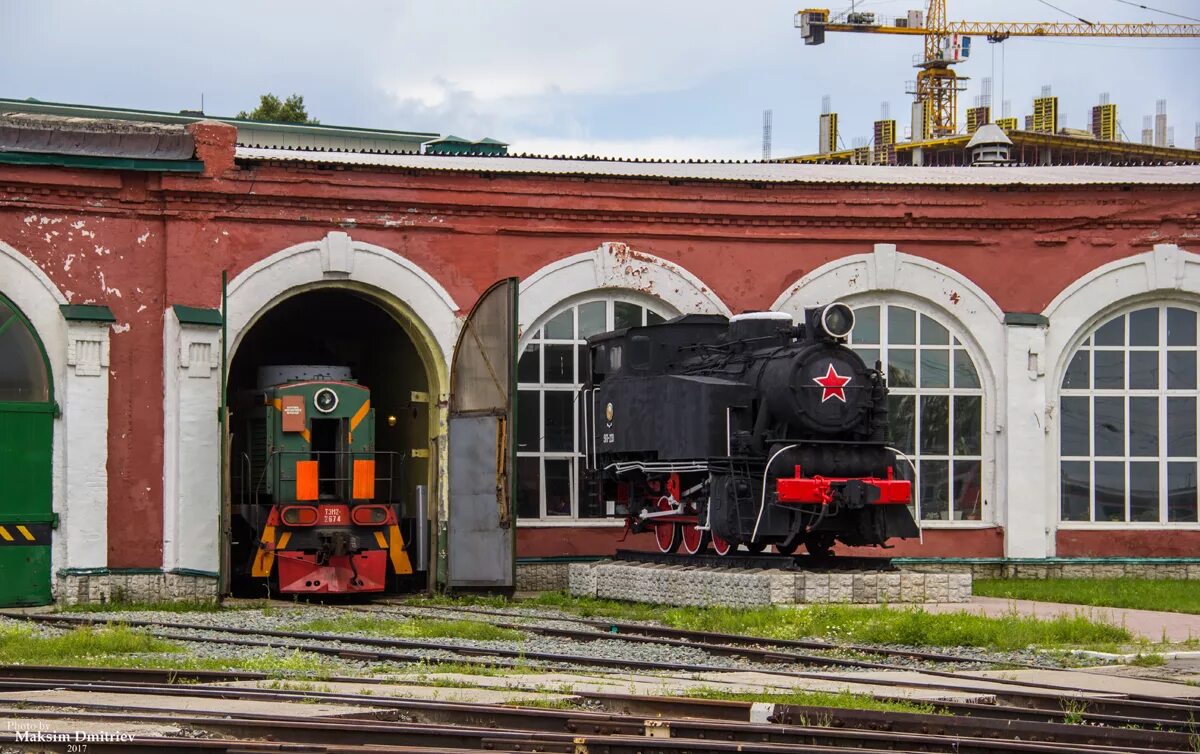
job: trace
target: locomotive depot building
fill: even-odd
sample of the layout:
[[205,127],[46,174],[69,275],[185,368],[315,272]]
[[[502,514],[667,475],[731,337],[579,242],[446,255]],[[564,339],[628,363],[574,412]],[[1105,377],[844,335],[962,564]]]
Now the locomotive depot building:
[[348,364],[371,390],[382,446],[403,449],[405,500],[421,485],[430,492],[439,527],[452,517],[457,496],[447,474],[447,408],[453,353],[463,317],[495,281],[519,278],[516,557],[531,573],[556,561],[654,547],[651,535],[624,539],[623,522],[579,495],[582,448],[574,402],[586,336],[690,313],[789,312],[837,300],[856,308],[852,345],[870,362],[884,362],[891,391],[892,441],[917,463],[921,538],[897,543],[890,556],[992,564],[1163,563],[1200,578],[1197,426],[1200,421],[1200,165],[940,168],[756,163],[697,163],[420,154],[421,135],[324,127],[319,145],[300,129],[202,120],[175,122],[145,114],[44,113],[4,100],[0,114],[0,562],[2,603],[214,594],[224,547],[219,526],[222,393],[251,385],[258,366],[281,363]]

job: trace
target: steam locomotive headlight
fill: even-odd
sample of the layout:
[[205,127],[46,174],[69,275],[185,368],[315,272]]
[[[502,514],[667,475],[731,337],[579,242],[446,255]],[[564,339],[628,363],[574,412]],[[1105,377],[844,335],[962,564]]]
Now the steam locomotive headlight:
[[843,338],[848,336],[852,330],[855,322],[853,312],[846,304],[832,304],[825,308],[821,316],[821,325],[826,334],[834,338]]
[[322,388],[314,394],[314,405],[317,410],[322,413],[328,413],[333,411],[337,407],[339,400],[335,391],[330,388]]

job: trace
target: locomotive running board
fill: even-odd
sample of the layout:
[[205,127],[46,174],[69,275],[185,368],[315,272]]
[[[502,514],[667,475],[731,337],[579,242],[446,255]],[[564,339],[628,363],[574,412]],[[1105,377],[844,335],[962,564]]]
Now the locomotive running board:
[[898,571],[889,557],[830,556],[823,557],[808,555],[789,556],[776,554],[731,553],[725,557],[713,553],[692,555],[616,549],[614,560],[625,562],[747,569],[765,569],[819,571]]

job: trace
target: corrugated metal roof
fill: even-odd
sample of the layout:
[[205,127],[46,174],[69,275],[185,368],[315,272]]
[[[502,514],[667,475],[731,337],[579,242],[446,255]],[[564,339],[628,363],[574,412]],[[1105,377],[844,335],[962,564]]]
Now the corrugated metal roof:
[[245,160],[268,160],[426,170],[515,174],[647,178],[674,180],[754,182],[759,183],[819,183],[908,185],[1019,185],[1040,186],[1106,184],[1123,185],[1200,185],[1200,165],[1137,167],[1088,166],[1006,167],[926,167],[737,162],[684,162],[583,159],[540,157],[502,157],[359,153],[238,147],[236,157]]

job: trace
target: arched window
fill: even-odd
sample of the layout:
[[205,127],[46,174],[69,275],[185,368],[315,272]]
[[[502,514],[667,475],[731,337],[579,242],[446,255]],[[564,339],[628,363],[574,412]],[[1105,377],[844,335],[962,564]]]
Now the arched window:
[[611,330],[660,322],[667,316],[640,303],[612,298],[594,298],[568,304],[550,312],[528,338],[518,363],[518,516],[528,519],[597,518],[608,514],[601,508],[579,506],[579,460],[583,454],[577,398],[586,367],[586,337]]
[[39,343],[29,323],[12,304],[0,295],[0,402],[47,402],[51,399],[46,361]]
[[1115,316],[1095,329],[1072,355],[1062,381],[1059,405],[1060,447],[1060,509],[1062,521],[1127,522],[1197,522],[1197,311],[1174,305],[1154,305]]
[[858,307],[850,344],[868,365],[883,363],[889,390],[889,443],[907,455],[917,467],[920,520],[982,520],[983,391],[975,364],[960,340],[938,321],[903,305],[883,304]]

